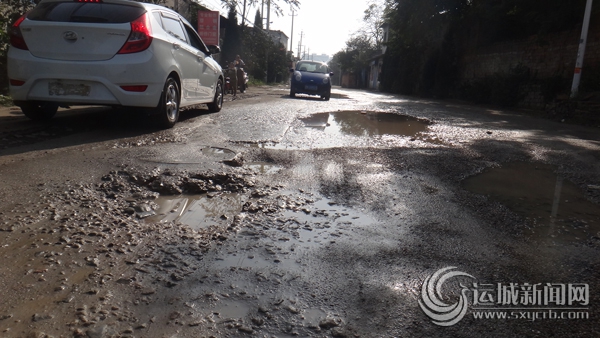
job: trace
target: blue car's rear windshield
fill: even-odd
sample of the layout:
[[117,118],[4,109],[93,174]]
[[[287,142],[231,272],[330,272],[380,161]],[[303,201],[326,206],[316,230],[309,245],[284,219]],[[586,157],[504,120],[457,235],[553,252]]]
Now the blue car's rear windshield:
[[301,71],[316,73],[329,73],[328,71],[328,67],[324,64],[316,62],[311,62],[301,61],[303,62],[299,62],[296,66],[296,70]]

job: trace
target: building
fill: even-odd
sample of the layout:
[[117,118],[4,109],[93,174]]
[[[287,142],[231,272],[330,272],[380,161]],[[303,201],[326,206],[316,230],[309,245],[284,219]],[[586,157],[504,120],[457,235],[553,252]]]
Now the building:
[[271,37],[274,43],[280,43],[287,51],[288,47],[288,36],[284,33],[282,31],[276,30],[265,30]]
[[370,89],[379,90],[379,85],[384,56],[387,48],[385,44],[388,40],[389,30],[389,24],[385,23],[381,26],[383,33],[383,45],[379,54],[370,59],[370,64],[368,84],[368,88]]
[[309,60],[322,62],[326,63],[330,61],[331,59],[331,57],[329,55],[325,54],[314,54],[314,53],[305,57],[305,59]]

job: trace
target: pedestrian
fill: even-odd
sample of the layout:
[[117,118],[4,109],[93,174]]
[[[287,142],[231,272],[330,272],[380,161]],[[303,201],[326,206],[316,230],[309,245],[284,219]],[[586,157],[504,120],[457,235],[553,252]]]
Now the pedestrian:
[[232,93],[235,98],[237,91],[237,69],[234,62],[230,62],[229,65],[227,72],[227,76],[229,76],[230,80],[230,86],[232,89]]
[[242,70],[245,66],[245,64],[243,60],[241,59],[240,55],[236,55],[234,62],[235,67],[239,69],[242,68]]
[[234,64],[237,69],[237,82],[235,82],[240,89],[240,92],[244,93],[243,92],[245,89],[245,81],[244,70],[245,64],[243,60],[241,59],[240,55],[236,55],[236,60],[235,58]]

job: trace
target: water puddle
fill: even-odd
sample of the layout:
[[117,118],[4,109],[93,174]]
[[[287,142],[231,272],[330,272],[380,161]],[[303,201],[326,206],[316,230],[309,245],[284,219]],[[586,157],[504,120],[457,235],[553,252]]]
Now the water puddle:
[[314,114],[306,118],[301,119],[307,127],[319,129],[328,134],[337,135],[349,135],[362,137],[388,135],[396,135],[408,137],[414,137],[423,132],[427,131],[428,127],[431,123],[426,120],[415,118],[410,116],[379,112],[369,111],[337,111],[339,112],[322,113]]
[[234,151],[224,148],[208,146],[201,148],[201,150],[202,154],[220,159],[224,160],[233,158],[236,154]]
[[283,167],[276,165],[272,163],[262,162],[253,162],[245,164],[244,163],[244,167],[252,170],[258,173],[263,174],[273,174],[278,173],[281,169],[282,171]]
[[225,161],[233,159],[236,155],[234,151],[224,148],[208,146],[202,146],[200,149],[192,147],[184,148],[173,151],[150,158],[143,158],[142,160],[153,163],[180,164],[196,164],[205,163],[208,161]]
[[240,319],[246,317],[250,312],[250,305],[240,302],[230,301],[225,303],[221,306],[216,308],[213,313],[221,318],[230,319]]
[[579,188],[569,181],[555,174],[552,167],[548,165],[516,162],[505,164],[501,167],[487,170],[481,174],[467,179],[463,183],[463,187],[467,190],[478,194],[487,195],[493,200],[502,203],[515,212],[527,218],[533,226],[533,236],[542,239],[550,239],[557,242],[569,242],[587,240],[593,236],[600,236],[600,206],[586,200]]
[[277,142],[266,141],[264,142],[246,143],[245,146],[252,148],[269,149],[276,150],[280,150],[295,149],[295,148],[289,145],[282,144]]
[[155,215],[146,219],[151,222],[179,222],[187,225],[194,229],[199,229],[206,228],[212,225],[222,224],[227,219],[231,219],[240,212],[245,201],[243,195],[232,193],[223,193],[215,195],[211,194],[179,196],[160,196],[155,202],[160,206]]
[[302,316],[304,324],[310,327],[318,327],[319,322],[327,316],[326,312],[320,309],[316,308],[309,308],[304,311]]

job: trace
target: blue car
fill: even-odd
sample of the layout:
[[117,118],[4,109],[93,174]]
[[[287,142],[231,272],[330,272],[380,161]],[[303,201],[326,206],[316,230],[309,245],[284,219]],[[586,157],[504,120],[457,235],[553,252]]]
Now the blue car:
[[311,61],[299,61],[296,65],[295,69],[289,69],[293,73],[291,77],[290,92],[290,97],[295,97],[295,95],[299,93],[313,95],[319,95],[322,99],[329,100],[331,95],[331,77],[334,74],[330,72],[327,64],[321,62]]

